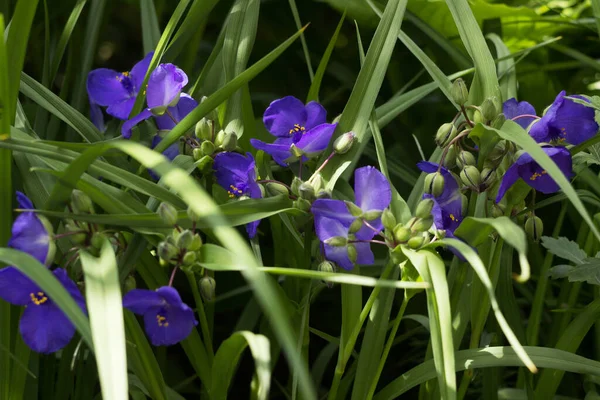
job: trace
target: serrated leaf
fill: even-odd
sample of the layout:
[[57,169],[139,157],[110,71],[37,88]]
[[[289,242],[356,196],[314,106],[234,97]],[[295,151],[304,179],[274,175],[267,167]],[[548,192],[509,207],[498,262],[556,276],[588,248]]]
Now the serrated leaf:
[[587,257],[586,253],[582,250],[576,242],[571,241],[564,237],[554,238],[546,236],[542,236],[542,244],[551,253],[559,257],[570,261],[576,264],[582,264]]
[[559,279],[566,278],[568,275],[575,267],[574,267],[570,265],[561,264],[553,267],[548,270],[548,276],[553,279]]
[[584,262],[571,270],[568,274],[568,280],[571,282],[580,282],[585,281],[591,284],[596,285],[600,285],[600,259],[594,258],[587,258]]

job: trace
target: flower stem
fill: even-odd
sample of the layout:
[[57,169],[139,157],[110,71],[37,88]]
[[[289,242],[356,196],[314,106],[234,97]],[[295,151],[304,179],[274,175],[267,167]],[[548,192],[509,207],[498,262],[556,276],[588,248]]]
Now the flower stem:
[[313,174],[309,179],[308,182],[310,183],[318,173],[322,171],[329,161],[334,157],[336,153],[334,152],[332,152],[324,161],[319,167]]
[[53,239],[55,240],[74,235],[88,232],[84,230],[79,230],[81,231],[75,231],[67,232],[59,234],[53,235]]
[[168,109],[165,112],[176,125],[180,122],[178,121],[177,120]]
[[205,345],[209,359],[208,361],[211,366],[214,358],[214,352],[213,348],[212,337],[209,327],[208,322],[204,308],[203,302],[198,289],[198,286],[195,280],[195,276],[193,272],[185,272],[188,279],[196,305],[196,309],[200,320],[200,325]]
[[348,243],[372,243],[381,244],[387,246],[389,245],[386,242],[378,240],[348,240]]
[[540,119],[541,117],[535,115],[529,114],[521,114],[523,115],[519,115],[512,118],[510,119],[513,121],[517,120],[517,119],[529,117],[529,118]]
[[461,111],[463,114],[467,123],[468,123],[471,128],[475,127],[474,126],[472,122],[469,118],[467,114],[466,109],[463,104],[462,106],[461,104]]
[[172,287],[173,281],[176,273],[179,268],[177,267],[179,266],[175,266],[171,274],[168,285],[170,287]]

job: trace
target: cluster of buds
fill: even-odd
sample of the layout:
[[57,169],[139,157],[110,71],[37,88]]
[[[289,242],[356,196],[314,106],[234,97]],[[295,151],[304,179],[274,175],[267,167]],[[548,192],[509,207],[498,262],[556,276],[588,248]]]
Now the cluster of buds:
[[433,223],[432,211],[434,204],[433,199],[423,199],[417,206],[415,214],[406,224],[398,223],[389,209],[384,210],[382,216],[382,222],[385,228],[385,235],[394,248],[400,245],[405,245],[412,249],[418,249],[430,243],[433,238],[433,234],[437,234],[438,236],[442,233],[432,229]]

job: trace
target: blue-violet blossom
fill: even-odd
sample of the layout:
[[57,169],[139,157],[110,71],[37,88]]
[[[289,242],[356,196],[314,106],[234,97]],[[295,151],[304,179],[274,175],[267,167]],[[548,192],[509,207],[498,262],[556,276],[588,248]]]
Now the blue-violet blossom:
[[317,155],[326,149],[337,125],[326,123],[327,112],[319,103],[312,101],[305,105],[302,101],[292,96],[288,96],[272,102],[266,110],[263,116],[263,121],[267,131],[277,138],[271,145],[256,139],[249,140],[256,149],[262,150],[271,155],[278,164],[285,166],[300,158],[304,161]]
[[527,129],[531,123],[535,120],[536,112],[534,107],[529,103],[525,101],[518,102],[514,97],[504,102],[503,107],[503,114],[505,115],[506,119],[510,119],[520,125],[523,129]]
[[[13,224],[11,237],[8,243],[8,246],[27,253],[37,259],[40,263],[48,265],[53,261],[55,253],[55,245],[52,239],[53,231],[52,226],[43,216],[39,216],[33,212],[22,212],[15,220]],[[29,198],[23,193],[17,191],[16,194],[19,208],[23,209],[30,210],[35,208]]]
[[144,319],[145,329],[149,337],[152,344],[156,346],[167,345],[172,345],[184,340],[198,323],[195,318],[193,310],[187,305],[183,303],[179,294],[176,289],[168,286],[158,288],[156,291],[141,289],[134,289],[125,294],[123,298],[123,306],[133,312],[142,315]]

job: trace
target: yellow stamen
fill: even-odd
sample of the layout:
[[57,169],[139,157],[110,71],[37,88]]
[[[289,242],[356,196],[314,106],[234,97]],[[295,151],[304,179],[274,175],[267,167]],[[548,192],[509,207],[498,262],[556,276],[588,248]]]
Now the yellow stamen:
[[530,178],[528,178],[532,181],[534,181],[538,178],[542,177],[544,175],[548,173],[546,172],[548,171],[544,170],[540,173],[536,172],[532,174]]
[[231,199],[237,195],[240,195],[244,192],[233,185],[230,185],[230,189],[232,190],[228,190],[228,194]]
[[452,214],[450,214],[450,219],[455,222],[457,221],[456,217]]
[[157,322],[160,327],[168,327],[169,325],[169,323],[167,321],[166,317],[163,316],[159,314],[156,315]]
[[41,305],[47,302],[48,300],[48,298],[42,291],[35,293],[30,293],[30,297],[32,302],[36,305]]
[[290,129],[289,132],[290,135],[295,133],[298,132],[303,132],[305,131],[305,127],[298,124],[294,124],[294,128]]

